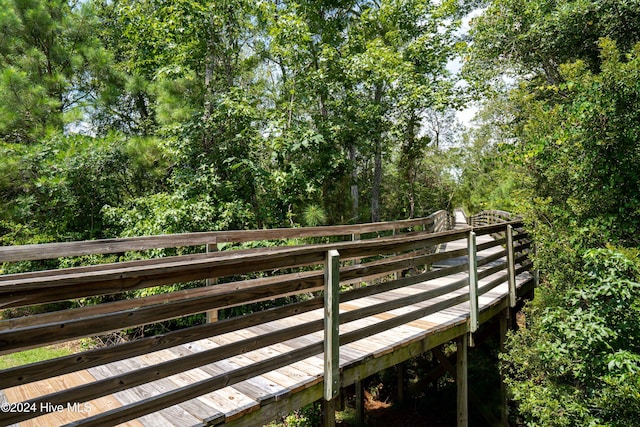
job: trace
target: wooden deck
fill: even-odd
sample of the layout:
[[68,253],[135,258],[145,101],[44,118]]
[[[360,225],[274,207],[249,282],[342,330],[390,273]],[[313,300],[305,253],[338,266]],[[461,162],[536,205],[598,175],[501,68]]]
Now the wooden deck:
[[[257,313],[173,332],[138,345],[134,342],[114,347],[123,350],[121,356],[102,348],[55,361],[0,372],[0,384],[5,400],[16,405],[3,406],[0,424],[18,423],[22,426],[95,425],[125,425],[129,426],[262,425],[301,406],[323,398],[326,361],[324,355],[326,306],[321,295],[308,294],[307,299]],[[468,250],[471,228],[458,222],[456,231],[434,233],[414,233],[369,241],[305,246],[303,250],[272,250],[269,254],[300,258],[292,264],[309,265],[317,262],[317,251],[338,250],[342,259],[341,284],[365,282],[368,286],[344,289],[339,298],[339,387],[345,387],[476,329],[471,323]],[[514,258],[507,259],[506,237],[493,238],[505,230],[506,224],[476,227],[478,294],[477,320],[481,324],[511,306],[514,298],[532,290],[533,281],[526,255],[529,244],[523,231],[515,238]],[[0,350],[17,337],[11,331],[32,333],[38,344],[58,341],[41,335],[55,333],[51,326],[72,328],[75,317],[87,324],[112,321],[109,312],[125,313],[105,305],[106,309],[80,313],[74,317],[50,317],[34,323],[24,319],[14,322],[0,321]],[[296,276],[298,291],[315,291],[324,271],[305,269],[279,277]],[[207,307],[223,307],[239,301],[230,288],[222,301],[220,293],[199,295],[206,300],[188,313]],[[0,282],[0,286],[15,287],[4,302],[22,295],[19,285],[45,277],[45,273]],[[109,330],[127,323],[117,322],[110,326],[87,326],[87,331],[66,334],[67,339]],[[229,274],[237,273],[230,267],[231,255],[215,254],[216,265],[226,265]],[[274,294],[292,295],[288,287],[261,296],[259,291],[246,300],[263,300]],[[109,271],[118,278],[98,277],[96,281],[109,288],[109,280],[125,280],[123,271]],[[265,257],[253,258],[245,251],[236,255],[256,268]],[[251,290],[259,286],[273,287],[274,279],[253,279]],[[508,263],[512,263],[514,280],[510,296]],[[175,274],[170,266],[163,264],[164,275]],[[14,348],[30,347],[28,337]],[[154,274],[151,269],[145,279],[157,283]],[[83,295],[82,291],[69,291],[70,298]],[[131,325],[146,323],[145,319],[129,321]],[[47,283],[66,279],[46,277]],[[31,301],[41,302],[47,298],[34,296]],[[127,316],[137,315],[142,304]],[[157,319],[176,316],[154,314]],[[225,288],[222,284],[204,289]],[[277,262],[269,269],[280,268]]]

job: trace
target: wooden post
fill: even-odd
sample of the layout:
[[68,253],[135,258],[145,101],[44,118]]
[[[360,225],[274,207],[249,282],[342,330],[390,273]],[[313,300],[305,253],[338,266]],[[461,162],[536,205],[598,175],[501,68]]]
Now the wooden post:
[[335,401],[339,392],[339,266],[339,253],[335,250],[329,250],[327,254],[325,265],[324,310],[325,314],[324,343],[324,387],[323,418],[325,427],[335,426]]
[[355,419],[356,427],[363,427],[364,425],[365,406],[364,403],[364,386],[362,381],[358,380],[355,383]]
[[509,314],[510,308],[506,308],[499,314],[499,333],[500,335],[499,340],[499,344],[500,352],[505,352],[505,346],[506,334],[508,329],[509,321]]
[[[399,276],[397,271],[395,272],[394,273],[394,280],[398,280]],[[392,231],[392,235],[395,236],[396,236],[397,232],[398,231],[394,228]],[[394,251],[393,255],[394,257],[398,255]]]
[[457,427],[468,427],[468,395],[467,372],[467,353],[468,339],[466,333],[458,338],[456,342],[457,350],[456,378],[457,390]]
[[[501,375],[500,391],[501,397],[501,414],[500,425],[504,427],[508,427],[508,399],[507,388]],[[500,352],[505,352],[505,344],[506,334],[508,326],[509,308],[507,308],[501,312],[499,316],[499,332],[500,336],[499,338]]]
[[509,297],[509,301],[510,307],[515,307],[516,303],[517,296],[516,291],[515,268],[515,259],[513,239],[513,227],[509,224],[506,229],[507,241],[507,259],[508,277]]
[[336,403],[337,399],[327,400],[323,399],[321,403],[323,427],[335,427],[336,425],[335,421]]
[[397,404],[401,406],[405,403],[405,382],[406,366],[406,362],[403,362],[397,365]]
[[477,331],[479,324],[478,286],[477,252],[476,241],[476,234],[471,230],[468,235],[468,252],[469,286],[470,308],[470,319],[469,332],[473,333]]
[[[206,317],[207,323],[210,323],[218,321],[219,315],[219,311],[217,309],[206,311]],[[206,245],[206,253],[212,253],[218,251],[217,243],[214,239],[214,242]],[[207,278],[204,285],[208,286],[217,285],[217,278]]]
[[[359,241],[360,239],[360,234],[358,233],[353,233],[351,236],[351,241]],[[353,260],[353,264],[355,265],[359,265],[361,261],[361,259],[360,258],[356,258]],[[356,282],[353,287],[356,289],[362,287],[362,283],[360,282]]]

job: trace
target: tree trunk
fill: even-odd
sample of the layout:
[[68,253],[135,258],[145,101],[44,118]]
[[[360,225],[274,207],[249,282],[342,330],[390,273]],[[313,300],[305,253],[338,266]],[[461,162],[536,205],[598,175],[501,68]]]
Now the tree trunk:
[[[381,184],[382,180],[382,142],[383,136],[382,134],[383,130],[381,124],[382,119],[380,116],[378,125],[379,129],[376,135],[375,146],[374,175],[372,191],[371,208],[371,218],[372,222],[379,222],[381,218],[380,209]],[[377,83],[375,90],[374,101],[376,105],[380,104],[382,97],[382,85]]]
[[415,141],[415,127],[417,119],[415,111],[411,111],[411,113],[408,124],[407,135],[407,143],[406,176],[409,187],[409,203],[410,207],[409,218],[413,218],[415,215],[415,171],[415,164],[416,162],[414,149]]
[[[318,90],[319,104],[319,108],[322,119],[325,120],[328,118],[328,112],[326,106],[326,91],[324,86],[320,86]],[[320,69],[318,58],[318,53],[315,45],[312,40],[309,44],[310,48],[310,52],[312,56],[312,60],[314,68],[318,73]]]
[[[213,107],[212,102],[214,90],[213,86],[213,82],[215,67],[216,56],[215,51],[216,47],[214,19],[213,13],[211,13],[209,35],[207,42],[207,47],[205,63],[205,79],[204,83],[205,89],[203,111],[203,121],[204,123],[208,122],[211,117]],[[203,146],[207,151],[212,143],[212,137],[206,133],[203,136]]]
[[349,147],[349,155],[351,163],[352,168],[351,173],[351,189],[352,211],[352,220],[356,223],[358,222],[359,212],[359,196],[358,179],[357,156],[357,149],[355,143],[352,143]]
[[374,177],[372,191],[371,214],[371,222],[379,222],[381,218],[380,211],[380,200],[382,176],[382,139],[380,136],[376,141],[374,167]]

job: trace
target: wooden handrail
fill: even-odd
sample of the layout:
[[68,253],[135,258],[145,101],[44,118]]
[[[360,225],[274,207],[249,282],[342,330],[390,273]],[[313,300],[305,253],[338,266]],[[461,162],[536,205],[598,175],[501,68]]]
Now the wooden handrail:
[[449,212],[441,210],[423,218],[384,222],[316,227],[267,229],[261,230],[239,230],[200,232],[177,234],[94,240],[88,241],[35,244],[16,246],[0,246],[0,263],[10,262],[42,260],[74,256],[119,253],[145,250],[195,246],[199,246],[213,243],[238,243],[265,240],[278,240],[315,237],[326,237],[360,235],[367,233],[376,233],[384,231],[399,230],[422,226],[426,231],[437,232],[450,228],[451,220]]

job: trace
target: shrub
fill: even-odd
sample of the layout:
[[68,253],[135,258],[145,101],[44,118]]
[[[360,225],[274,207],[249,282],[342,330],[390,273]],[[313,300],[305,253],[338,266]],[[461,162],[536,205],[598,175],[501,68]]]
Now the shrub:
[[523,421],[528,425],[563,426],[587,425],[635,426],[640,416],[640,344],[637,339],[640,335],[640,324],[637,320],[640,314],[640,266],[636,251],[608,249],[587,250],[582,259],[582,268],[574,273],[575,280],[572,287],[562,286],[541,288],[533,303],[527,310],[527,326],[509,337],[507,345],[508,351],[503,356],[503,371]]

